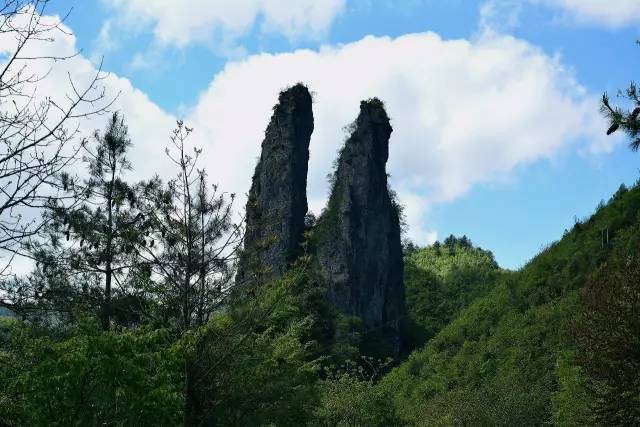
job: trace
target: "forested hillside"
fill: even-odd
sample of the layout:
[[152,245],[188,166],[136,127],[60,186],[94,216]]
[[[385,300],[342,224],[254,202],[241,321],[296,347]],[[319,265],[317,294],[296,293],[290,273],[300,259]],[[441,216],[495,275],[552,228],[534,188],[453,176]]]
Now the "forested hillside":
[[[621,188],[607,204],[599,206],[595,215],[578,223],[557,242],[551,244],[519,271],[497,273],[495,284],[487,294],[476,299],[439,332],[423,349],[418,350],[383,380],[382,386],[394,399],[396,407],[405,423],[426,425],[538,425],[549,423],[572,425],[614,419],[610,414],[617,411],[621,425],[637,420],[638,408],[638,379],[622,382],[623,372],[630,375],[637,366],[638,320],[630,315],[638,308],[639,291],[635,283],[622,294],[616,294],[597,285],[604,271],[616,271],[618,276],[633,277],[627,267],[638,259],[640,233],[640,188]],[[596,356],[597,363],[619,370],[615,377],[604,374],[594,361],[594,352],[607,352]],[[608,309],[581,301],[598,301],[604,292],[608,297]],[[598,346],[607,335],[622,334],[618,341]],[[624,387],[628,397],[624,402],[618,401],[625,394],[617,388]]]
[[491,252],[473,246],[470,240],[465,236],[459,239],[450,235],[443,243],[437,242],[433,246],[417,249],[409,248],[405,257],[405,281],[407,304],[409,315],[409,334],[412,348],[420,346],[430,339],[474,300],[486,294],[495,284],[501,272]]
[[406,252],[407,302],[413,327],[436,334],[423,345],[387,375],[388,364],[359,354],[358,344],[367,339],[357,319],[340,318],[324,301],[322,288],[314,285],[314,271],[304,259],[284,277],[263,288],[256,297],[212,318],[206,328],[177,341],[170,329],[156,329],[151,325],[128,331],[103,332],[87,318],[70,330],[55,333],[6,320],[3,324],[2,393],[2,418],[11,425],[38,424],[50,419],[64,425],[78,419],[89,423],[107,416],[132,422],[165,422],[182,419],[180,384],[184,359],[195,351],[206,361],[198,365],[205,386],[200,392],[217,399],[206,399],[208,419],[213,424],[340,425],[556,425],[595,424],[617,419],[620,426],[638,419],[638,356],[638,258],[640,254],[640,188],[621,188],[607,205],[601,205],[594,216],[576,224],[561,240],[550,245],[518,272],[500,270],[489,252],[473,247],[467,238],[448,238],[445,243]]

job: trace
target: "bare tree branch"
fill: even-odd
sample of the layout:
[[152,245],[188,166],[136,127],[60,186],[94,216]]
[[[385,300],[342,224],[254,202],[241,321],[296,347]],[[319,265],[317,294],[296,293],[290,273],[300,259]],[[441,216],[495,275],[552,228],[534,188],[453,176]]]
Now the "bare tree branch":
[[26,240],[36,235],[43,225],[42,220],[36,210],[49,206],[58,198],[63,197],[60,174],[75,161],[82,146],[82,141],[76,142],[79,129],[79,120],[106,113],[117,97],[107,98],[103,83],[108,74],[102,72],[102,64],[88,81],[77,82],[68,74],[69,91],[60,99],[39,92],[41,85],[50,75],[51,70],[62,62],[74,59],[80,52],[58,56],[54,54],[36,55],[30,52],[31,45],[38,43],[55,43],[56,37],[70,34],[62,25],[69,14],[58,20],[44,16],[50,0],[4,0],[0,5],[0,33],[4,39],[13,41],[13,47],[5,60],[0,62],[0,255],[3,264],[0,274],[6,275],[11,272],[9,266],[12,259],[6,255],[18,253]]

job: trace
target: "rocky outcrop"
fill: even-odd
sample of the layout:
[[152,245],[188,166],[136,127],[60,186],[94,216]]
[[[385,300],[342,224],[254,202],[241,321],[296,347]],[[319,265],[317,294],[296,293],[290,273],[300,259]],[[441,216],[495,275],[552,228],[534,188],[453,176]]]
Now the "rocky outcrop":
[[[366,328],[366,340],[374,334],[382,339],[388,354],[397,354],[403,350],[402,327],[406,315],[399,213],[388,187],[386,165],[389,153],[388,146],[392,129],[382,101],[372,99],[361,103],[360,112],[349,137],[339,155],[328,205],[315,226],[308,247],[316,262],[318,281],[325,284],[329,300],[340,312],[361,318]],[[253,178],[246,209],[246,233],[236,283],[260,283],[282,274],[302,253],[307,207],[306,189],[310,138],[313,129],[312,100],[307,88],[299,84],[281,93],[262,144],[262,153]]]
[[278,104],[274,108],[271,120],[266,130],[260,159],[256,167],[246,207],[246,228],[243,252],[240,259],[236,282],[241,283],[251,282],[255,278],[273,277],[283,273],[286,269],[298,256],[305,229],[304,219],[307,212],[307,199],[306,194],[309,153],[309,144],[314,125],[311,96],[305,85],[299,84],[280,93]]
[[388,146],[392,128],[382,102],[376,99],[361,102],[359,117],[353,125],[352,132],[340,153],[334,177],[329,203],[316,228],[314,249],[322,272],[328,284],[330,299],[340,311],[361,317],[369,331],[379,331],[392,352],[398,353],[402,348],[401,330],[405,315],[405,302],[399,212],[388,188],[386,166],[389,152]]

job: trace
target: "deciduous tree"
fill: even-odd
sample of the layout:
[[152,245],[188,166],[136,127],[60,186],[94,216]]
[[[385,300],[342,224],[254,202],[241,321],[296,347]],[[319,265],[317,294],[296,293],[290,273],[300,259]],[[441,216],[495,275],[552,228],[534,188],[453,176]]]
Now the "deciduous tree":
[[72,144],[78,133],[78,120],[105,112],[113,100],[106,98],[101,82],[106,76],[99,69],[88,82],[75,82],[69,74],[67,94],[57,98],[49,93],[44,94],[39,91],[40,86],[46,81],[51,71],[65,61],[71,60],[74,55],[68,56],[33,54],[32,45],[54,43],[57,37],[65,35],[64,20],[43,16],[50,0],[5,0],[0,3],[0,36],[3,58],[0,62],[0,256],[5,260],[0,266],[0,274],[9,274],[10,259],[18,252],[25,241],[39,232],[43,224],[36,210],[46,206],[52,198],[58,197],[62,185],[58,175],[73,162],[80,146]]

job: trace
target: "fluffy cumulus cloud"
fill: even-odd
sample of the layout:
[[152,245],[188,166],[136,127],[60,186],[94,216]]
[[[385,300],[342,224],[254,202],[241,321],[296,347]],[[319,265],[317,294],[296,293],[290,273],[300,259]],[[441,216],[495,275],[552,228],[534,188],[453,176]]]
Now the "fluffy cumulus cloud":
[[[436,238],[427,221],[429,207],[461,196],[477,183],[503,177],[518,166],[550,157],[569,144],[587,140],[591,144],[601,144],[604,125],[598,114],[597,102],[576,83],[557,58],[550,57],[532,45],[509,36],[488,34],[473,40],[444,40],[434,33],[419,33],[396,38],[368,37],[354,43],[279,54],[263,54],[228,63],[203,92],[185,119],[195,130],[191,142],[204,148],[204,163],[212,180],[241,195],[248,191],[264,132],[279,91],[299,81],[305,82],[314,93],[315,130],[312,139],[308,190],[312,209],[318,214],[326,200],[328,188],[326,177],[345,137],[344,127],[357,117],[360,100],[376,96],[385,102],[394,130],[391,141],[389,167],[392,185],[405,205],[411,238],[423,244]],[[126,79],[111,74],[104,82],[110,94],[121,93],[114,107],[125,113],[134,145],[130,156],[135,168],[132,178],[145,178],[158,171],[166,179],[171,173],[163,153],[175,118],[161,109]],[[41,92],[63,97],[68,71],[76,82],[87,81],[96,70],[88,59],[79,56],[60,64],[44,83]],[[60,37],[55,46],[62,53],[75,51],[75,38]],[[87,133],[104,125],[104,117],[81,123],[81,130]]]
[[367,37],[355,43],[275,55],[263,54],[228,64],[201,96],[190,118],[215,157],[210,164],[212,173],[239,191],[246,191],[259,150],[259,143],[279,90],[298,81],[306,82],[315,94],[315,130],[312,136],[309,187],[312,208],[317,212],[323,205],[327,191],[326,178],[337,151],[345,139],[343,128],[357,116],[360,100],[375,96],[385,101],[394,129],[391,142],[389,167],[393,185],[406,205],[411,236],[422,243],[432,235],[424,219],[429,205],[460,197],[474,184],[503,176],[519,165],[550,157],[565,145],[583,138],[600,142],[603,126],[595,100],[587,96],[558,60],[523,41],[504,35],[486,35],[476,40],[444,40],[433,32],[390,38]]
[[[134,87],[129,80],[96,68],[96,64],[78,52],[75,36],[70,28],[61,24],[61,31],[56,32],[55,41],[38,40],[28,43],[21,53],[23,57],[36,58],[58,57],[69,59],[59,61],[41,60],[29,60],[15,62],[14,70],[25,65],[30,74],[44,77],[34,85],[25,85],[25,91],[30,92],[35,89],[34,96],[38,99],[49,98],[65,109],[70,101],[67,95],[73,95],[74,90],[82,91],[88,88],[96,74],[101,76],[89,93],[90,98],[100,99],[92,105],[85,103],[75,112],[88,112],[109,105],[106,113],[68,121],[65,126],[71,131],[77,131],[78,138],[91,137],[94,131],[104,128],[107,113],[120,111],[125,114],[131,135],[134,137],[137,146],[131,156],[137,167],[135,174],[136,178],[150,177],[165,160],[163,148],[169,131],[175,123],[175,119],[152,102],[146,94]],[[5,57],[14,52],[16,41],[12,34],[6,33],[0,36],[0,53]],[[59,21],[59,17],[47,16],[41,20],[43,25],[52,25]]]
[[[160,168],[166,167],[168,163],[163,153],[164,147],[168,132],[175,123],[172,116],[164,112],[142,92],[133,87],[130,81],[112,74],[100,72],[92,61],[78,53],[75,36],[69,27],[61,25],[61,31],[56,32],[55,41],[37,40],[26,45],[20,56],[27,58],[43,58],[15,62],[13,71],[26,67],[24,73],[30,76],[42,76],[34,85],[24,84],[24,92],[34,96],[36,104],[46,98],[50,99],[62,108],[67,109],[75,89],[81,92],[89,88],[88,98],[99,99],[93,105],[83,104],[74,113],[94,111],[110,104],[105,114],[95,115],[67,121],[66,128],[71,132],[76,132],[78,142],[83,138],[90,139],[95,130],[103,130],[106,120],[106,115],[114,111],[125,112],[130,132],[137,144],[130,157],[137,167],[131,176],[136,179],[145,179],[150,177]],[[11,33],[5,33],[0,36],[0,55],[3,59],[0,65],[15,51],[16,39]],[[12,266],[14,272],[26,272],[32,263],[23,258],[17,258]],[[53,25],[59,21],[59,17],[47,16],[41,19],[42,25]],[[58,116],[56,109],[51,109],[50,119],[56,120]],[[101,77],[91,90],[90,85],[97,74]],[[61,61],[52,61],[45,59],[50,57],[69,58]],[[77,163],[74,167],[77,174],[83,171]],[[33,212],[22,212],[26,219],[31,216]],[[0,258],[6,256],[0,253]]]
[[321,36],[328,30],[333,21],[344,9],[346,0],[293,0],[283,1],[261,0],[190,0],[186,1],[164,0],[107,0],[111,5],[121,12],[127,23],[144,22],[153,26],[156,39],[162,44],[182,46],[194,41],[209,41],[212,37],[217,36],[228,42],[247,33],[258,23],[261,31],[281,34],[291,39],[304,38],[313,38]]
[[[110,104],[110,111],[123,111],[126,115],[131,135],[138,145],[131,155],[131,160],[137,165],[132,177],[139,179],[147,178],[160,168],[166,167],[167,163],[163,151],[168,132],[174,124],[174,118],[160,109],[142,92],[133,87],[129,80],[114,75],[100,72],[90,60],[77,53],[76,38],[68,27],[61,25],[60,30],[55,32],[55,42],[50,42],[44,38],[36,39],[25,46],[21,53],[21,58],[42,58],[38,59],[17,60],[7,74],[12,74],[25,67],[22,72],[38,82],[34,84],[24,83],[22,92],[34,96],[34,105],[48,98],[63,109],[68,108],[75,90],[81,92],[89,88],[88,98],[99,99],[93,105],[83,104],[73,113],[90,112]],[[82,138],[90,138],[94,131],[104,127],[106,119],[105,114],[86,117],[67,121],[66,128],[71,132],[77,132],[77,143]],[[13,34],[5,32],[0,37],[0,68],[4,68],[5,61],[15,52],[17,40]],[[23,258],[17,258],[12,266],[14,272],[26,272],[32,263]],[[60,21],[58,17],[46,16],[40,20],[42,25],[51,26]],[[53,121],[58,119],[61,113],[52,107],[48,118]],[[96,74],[101,75],[100,79],[91,90],[91,84]],[[35,212],[27,211],[22,213],[27,221]],[[70,58],[62,61],[47,60],[51,57]],[[76,172],[81,173],[80,164],[75,164]],[[11,103],[3,102],[4,108],[11,108]],[[0,267],[3,259],[7,255],[0,253]],[[22,102],[26,98],[16,97],[17,103]],[[27,20],[27,14],[20,19]]]

